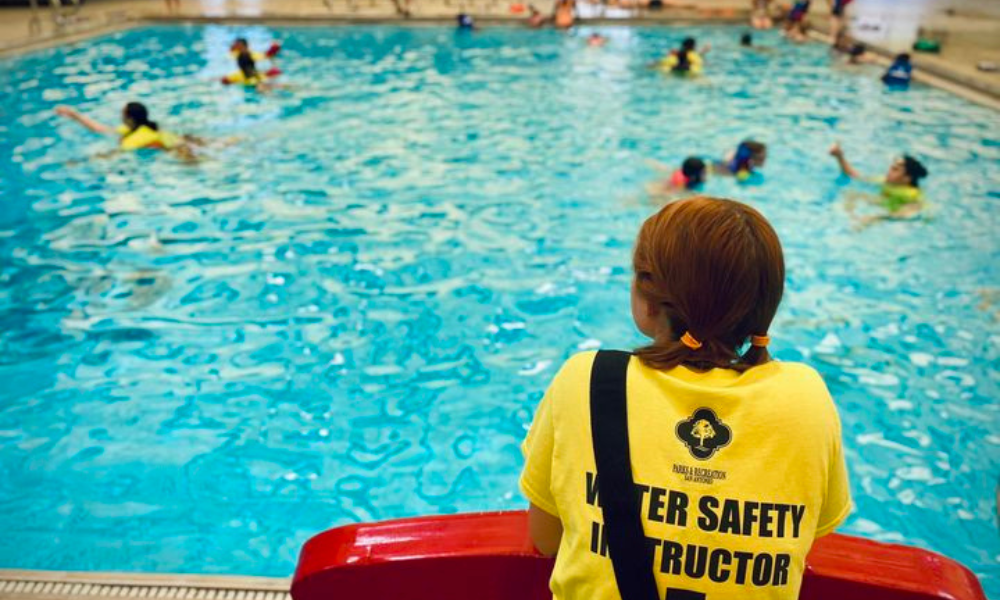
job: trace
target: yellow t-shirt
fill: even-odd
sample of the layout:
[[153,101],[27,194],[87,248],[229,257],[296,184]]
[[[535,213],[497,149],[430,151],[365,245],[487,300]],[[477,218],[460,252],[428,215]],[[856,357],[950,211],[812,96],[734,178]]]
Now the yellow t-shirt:
[[[838,414],[823,380],[813,369],[798,363],[770,362],[741,373],[723,368],[701,373],[682,366],[665,372],[652,369],[633,356],[627,375],[628,421],[633,477],[643,496],[641,511],[646,535],[656,547],[652,563],[662,598],[667,587],[706,594],[706,600],[794,600],[798,597],[806,556],[815,538],[833,531],[850,513],[850,499]],[[525,465],[520,482],[522,491],[534,505],[561,519],[564,530],[550,584],[555,600],[620,599],[607,549],[596,485],[589,411],[589,385],[594,353],[581,353],[568,360],[555,377],[538,408],[523,447]]]

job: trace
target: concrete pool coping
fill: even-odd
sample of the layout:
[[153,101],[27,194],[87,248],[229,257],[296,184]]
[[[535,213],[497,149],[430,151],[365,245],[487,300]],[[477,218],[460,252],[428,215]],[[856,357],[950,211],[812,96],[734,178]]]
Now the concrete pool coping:
[[17,570],[0,569],[0,598],[7,600],[75,600],[81,598],[96,600],[131,598],[168,598],[178,600],[290,600],[290,579],[280,578],[230,576],[92,572]]
[[[317,16],[296,14],[266,13],[259,15],[180,15],[174,16],[150,14],[137,15],[115,14],[104,22],[88,27],[25,40],[0,47],[0,59],[58,46],[81,42],[91,38],[139,27],[160,24],[225,24],[236,25],[259,24],[295,26],[338,26],[364,24],[383,24],[421,26],[451,24],[453,19],[436,16],[422,16],[406,18],[396,15],[358,15],[338,14]],[[952,93],[974,103],[1000,111],[1000,85],[993,85],[964,74],[942,61],[916,55],[913,60],[916,67],[914,74],[916,80]],[[665,15],[661,14],[626,18],[592,18],[578,21],[580,25],[610,25],[633,26],[703,24],[738,25],[746,22],[746,11],[710,11],[682,11]],[[485,14],[475,18],[482,24],[498,26],[514,26],[523,24],[523,18]],[[870,45],[868,49],[884,63],[894,54],[890,50]],[[828,41],[823,27],[812,32],[811,36],[814,41]]]

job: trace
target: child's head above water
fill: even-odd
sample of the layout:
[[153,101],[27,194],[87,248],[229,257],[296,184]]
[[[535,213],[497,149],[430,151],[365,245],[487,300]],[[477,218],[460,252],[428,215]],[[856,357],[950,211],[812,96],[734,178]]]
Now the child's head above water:
[[749,33],[743,33],[740,39],[741,46],[748,47],[752,47],[752,35]]
[[691,37],[687,37],[682,41],[681,45],[681,49],[685,51],[691,51],[695,50],[696,46],[696,42],[695,38]]
[[687,157],[682,164],[681,171],[685,178],[686,183],[685,187],[689,189],[696,187],[704,182],[706,166],[703,160],[697,157]]
[[123,109],[122,118],[123,122],[130,130],[134,130],[142,126],[147,126],[154,130],[158,129],[156,123],[149,120],[149,115],[147,107],[143,104],[138,102],[128,102]]
[[895,161],[891,165],[885,179],[887,184],[919,187],[919,181],[929,174],[925,166],[918,160],[908,155],[904,155]]
[[632,314],[638,328],[654,342],[636,352],[644,363],[656,369],[669,369],[684,363],[699,368],[727,368],[743,370],[767,361],[766,336],[783,294],[784,274],[783,252],[776,233],[762,215],[749,206],[729,200],[698,196],[668,204],[644,223],[638,236],[633,258],[635,275],[632,292]]

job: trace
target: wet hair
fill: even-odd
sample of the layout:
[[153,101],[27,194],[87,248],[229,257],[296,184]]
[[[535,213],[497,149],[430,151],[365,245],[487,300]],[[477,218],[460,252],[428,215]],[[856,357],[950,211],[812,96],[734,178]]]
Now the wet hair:
[[[774,229],[759,212],[747,205],[735,201],[704,196],[698,196],[668,204],[644,223],[639,233],[633,257],[636,290],[645,300],[661,309],[661,317],[669,327],[649,345],[635,351],[646,366],[664,370],[684,364],[700,368],[724,368],[742,371],[770,360],[766,347],[751,346],[741,353],[752,335],[766,335],[782,298],[785,272],[782,248]],[[703,345],[696,350],[690,348],[679,340],[686,331]]]
[[247,38],[241,37],[234,39],[233,45],[237,45],[248,46],[249,44]]
[[743,46],[748,47],[752,46],[752,35],[749,33],[743,33],[740,39],[740,44]]
[[929,173],[925,166],[918,160],[909,155],[905,155],[902,157],[904,165],[904,170],[909,178],[913,187],[919,187],[919,180],[927,176]]
[[686,179],[686,187],[689,189],[694,187],[703,183],[705,179],[705,164],[702,159],[695,157],[687,157],[682,164],[681,171]]
[[850,47],[849,51],[849,55],[853,57],[859,57],[866,52],[866,48],[865,44],[861,43],[855,43]]
[[463,13],[456,16],[458,27],[462,29],[471,29],[474,27],[474,23],[473,19],[470,15]]
[[158,130],[158,125],[154,122],[149,120],[148,110],[142,103],[134,102],[128,102],[124,109],[124,115],[133,125],[132,131],[142,126],[146,126],[154,130]]
[[245,51],[240,52],[237,58],[237,64],[245,78],[249,79],[258,75],[256,64],[250,52],[245,50]]
[[910,53],[901,53],[896,56],[893,63],[904,63],[908,64],[911,60]]

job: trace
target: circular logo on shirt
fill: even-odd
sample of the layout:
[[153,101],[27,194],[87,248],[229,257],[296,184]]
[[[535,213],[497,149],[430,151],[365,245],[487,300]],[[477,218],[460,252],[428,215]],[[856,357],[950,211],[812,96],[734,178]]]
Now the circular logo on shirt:
[[675,429],[675,434],[687,447],[694,458],[701,460],[706,460],[710,458],[720,449],[728,445],[732,439],[732,432],[729,426],[725,425],[711,409],[703,407],[698,409],[688,418],[679,422]]

